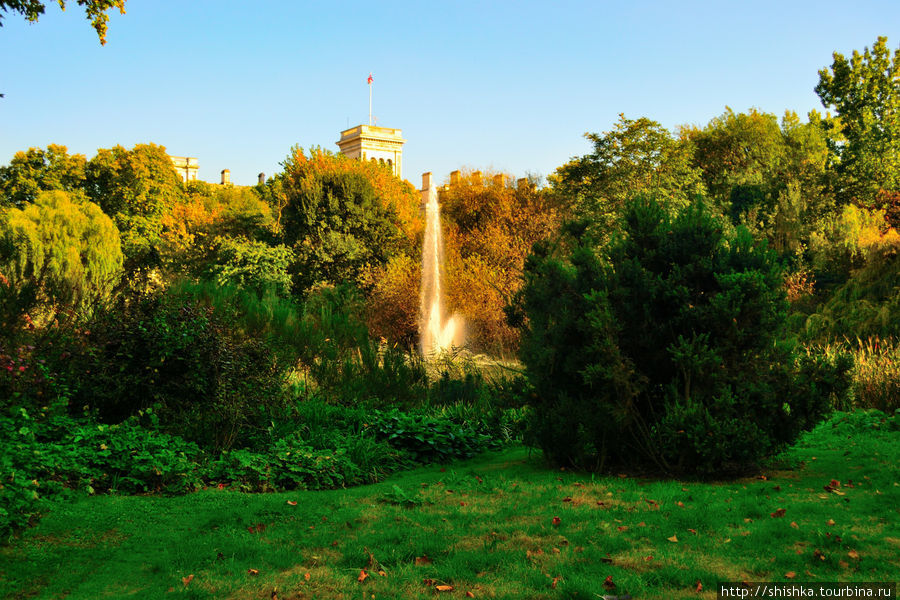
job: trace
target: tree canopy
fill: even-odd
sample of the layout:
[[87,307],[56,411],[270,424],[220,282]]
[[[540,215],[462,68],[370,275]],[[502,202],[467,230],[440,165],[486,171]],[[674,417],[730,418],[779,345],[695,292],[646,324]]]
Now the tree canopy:
[[843,201],[855,201],[866,206],[874,206],[879,190],[897,191],[900,187],[900,47],[892,52],[888,47],[886,37],[878,37],[871,50],[867,46],[862,53],[854,51],[849,59],[840,53],[834,52],[832,67],[819,70],[819,82],[815,89],[825,108],[835,108],[838,118],[836,126],[843,139],[832,142],[832,149],[836,158],[836,171],[838,175],[838,194]]
[[8,165],[0,167],[0,206],[12,206],[20,208],[34,200],[40,191],[58,190],[84,193],[86,158],[79,154],[69,155],[66,146],[51,144],[46,149],[32,148],[24,152],[18,151]]
[[[109,18],[107,11],[113,8],[118,8],[121,14],[125,13],[125,0],[76,0],[78,5],[84,7],[86,17],[96,31],[102,45],[105,45]],[[4,18],[2,13],[9,12],[19,13],[32,23],[37,22],[39,18],[45,11],[45,2],[41,0],[0,0],[0,27]],[[62,11],[66,9],[66,0],[56,0]]]

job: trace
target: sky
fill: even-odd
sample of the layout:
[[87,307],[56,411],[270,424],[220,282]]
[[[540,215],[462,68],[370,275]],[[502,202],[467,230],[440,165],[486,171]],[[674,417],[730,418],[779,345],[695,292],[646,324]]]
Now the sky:
[[0,36],[0,164],[8,164],[15,152],[54,143],[91,158],[97,149],[151,142],[165,146],[170,154],[199,158],[199,179],[218,183],[220,170],[230,168],[233,183],[255,185],[258,173],[275,174],[294,145],[335,150],[341,130],[368,121],[368,73],[373,73],[373,112],[379,125],[403,130],[403,177],[420,187],[422,172],[431,171],[439,183],[459,168],[547,176],[570,158],[590,152],[584,133],[610,131],[621,112],[630,118],[649,117],[673,131],[681,124],[704,125],[730,107],[739,112],[755,107],[767,112],[824,110],[814,91],[820,69],[831,66],[833,53],[870,48],[879,35],[887,35],[891,49],[900,43],[900,2],[893,0],[790,1],[521,1],[311,2],[296,0],[126,0],[126,14],[111,13],[107,44],[103,46],[74,0],[63,13],[53,0],[47,0],[47,12],[33,25],[17,14],[5,13]]

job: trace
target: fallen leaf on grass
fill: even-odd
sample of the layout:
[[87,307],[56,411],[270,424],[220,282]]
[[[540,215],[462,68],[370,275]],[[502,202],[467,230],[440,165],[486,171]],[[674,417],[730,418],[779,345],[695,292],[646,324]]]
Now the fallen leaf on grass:
[[419,566],[432,564],[433,560],[426,555],[415,558],[415,565]]
[[826,561],[826,557],[825,554],[820,550],[815,548],[814,552],[814,556],[822,561]]
[[649,556],[644,557],[644,561],[647,562],[648,562],[654,559],[655,558],[651,555],[647,555]]
[[453,590],[453,587],[450,585],[434,585],[435,589],[439,592],[449,592]]
[[552,524],[557,527],[560,526],[561,522],[561,520],[558,516],[554,516],[552,520]]
[[782,508],[779,508],[775,511],[771,513],[771,518],[779,518],[784,517],[786,513],[786,509]]
[[257,569],[251,568],[247,571],[249,575],[255,576],[259,575],[259,570]]
[[304,578],[307,582],[308,581],[311,579],[311,575],[308,571],[307,573],[305,573]]
[[551,587],[552,589],[556,589],[558,582],[562,579],[561,576],[557,576],[552,579]]
[[797,529],[799,528],[799,526],[796,522],[792,521],[790,524],[791,527]]
[[835,525],[835,521],[832,519],[830,519],[825,523],[829,526],[833,526]]
[[857,551],[855,550],[850,550],[847,555],[851,558],[855,560],[859,560],[859,555]]
[[699,579],[696,584],[695,591],[696,593],[700,593],[703,589],[702,583]]
[[562,502],[567,503],[567,502],[571,502],[573,501],[572,498],[567,496],[562,499]]
[[618,526],[617,529],[618,531],[623,532],[628,530],[630,528],[627,526]]
[[646,525],[647,524],[643,521],[642,521],[637,524],[638,527],[645,527]]
[[385,571],[381,570],[379,570],[378,573],[379,576],[386,577],[387,575],[387,573]]
[[552,552],[555,554],[560,554],[560,549],[556,547],[554,547],[553,549],[552,547]]
[[698,535],[697,530],[688,528],[688,531],[693,534],[696,535]]
[[361,583],[365,581],[369,576],[367,572],[365,570],[361,570],[358,576],[357,581]]
[[784,576],[788,579],[792,579],[796,577],[796,572],[792,571],[790,571],[784,574]]
[[603,583],[603,586],[608,590],[613,590],[616,586],[616,585],[613,581],[613,577],[609,574],[605,579]]
[[849,567],[849,563],[843,560],[839,560],[839,563],[838,561],[839,566],[843,568],[847,568]]
[[184,586],[188,586],[190,583],[194,578],[194,574],[191,574],[186,577],[183,577],[182,580]]
[[666,539],[671,542],[676,543],[678,542],[677,536],[675,535],[674,535]]
[[297,501],[289,500],[285,502],[291,506],[297,506]]
[[475,596],[473,592],[469,591],[467,591],[465,595],[468,598],[475,598]]
[[651,510],[659,510],[659,505],[657,501],[650,499],[645,499],[645,502],[649,505]]
[[684,508],[683,507],[685,506],[683,502],[679,501],[677,502],[677,506]]

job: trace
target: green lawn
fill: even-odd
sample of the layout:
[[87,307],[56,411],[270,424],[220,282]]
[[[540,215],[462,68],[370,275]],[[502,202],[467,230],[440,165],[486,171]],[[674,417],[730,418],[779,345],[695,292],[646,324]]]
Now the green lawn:
[[[630,594],[635,598],[715,598],[716,583],[727,581],[896,581],[900,568],[900,432],[858,413],[824,424],[757,477],[722,483],[659,481],[630,477],[600,477],[549,469],[522,447],[445,467],[431,467],[400,475],[380,484],[345,490],[256,495],[213,489],[182,497],[94,497],[56,506],[38,524],[0,550],[0,594],[5,598],[232,598],[236,599],[309,598],[586,598]],[[603,586],[609,576],[614,588]]]

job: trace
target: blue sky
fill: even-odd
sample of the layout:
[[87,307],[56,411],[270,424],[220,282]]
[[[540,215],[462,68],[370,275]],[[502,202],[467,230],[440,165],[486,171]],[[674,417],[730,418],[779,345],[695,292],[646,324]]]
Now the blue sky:
[[404,177],[419,186],[422,172],[432,170],[439,181],[459,167],[501,170],[522,177],[528,172],[546,175],[573,156],[589,151],[583,133],[608,131],[619,115],[653,118],[672,130],[681,124],[705,124],[729,106],[739,111],[754,107],[781,115],[787,108],[802,114],[822,107],[814,91],[818,70],[831,64],[831,54],[871,46],[878,35],[888,35],[891,48],[900,43],[900,1],[861,0],[854,8],[845,0],[754,2],[573,2],[392,2],[305,2],[297,0],[127,0],[127,15],[112,14],[107,45],[102,47],[74,0],[64,14],[51,0],[38,24],[27,24],[19,15],[6,14],[0,39],[0,163],[7,164],[16,151],[56,142],[90,158],[98,148],[155,141],[173,154],[199,157],[201,179],[217,182],[221,168],[230,168],[234,183],[254,184],[258,173],[274,174],[294,144],[335,149],[340,130],[368,121],[368,72],[374,73],[374,112],[380,125],[404,130]]

